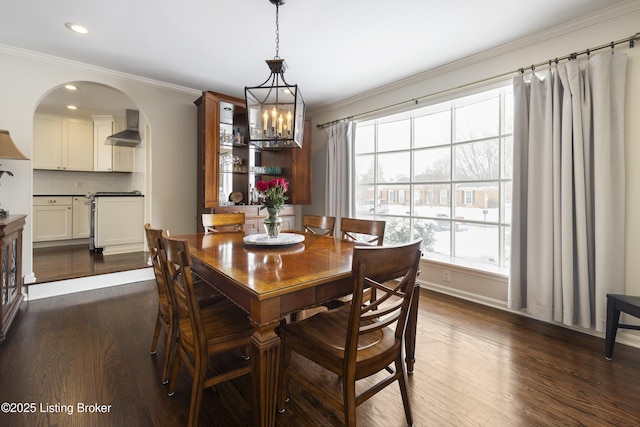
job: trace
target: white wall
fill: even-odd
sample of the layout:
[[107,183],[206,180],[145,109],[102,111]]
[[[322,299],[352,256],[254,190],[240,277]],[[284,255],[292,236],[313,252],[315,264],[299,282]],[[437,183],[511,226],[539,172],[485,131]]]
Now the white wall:
[[[368,112],[380,108],[427,95],[449,92],[464,86],[506,73],[505,79],[511,79],[519,68],[626,38],[640,32],[640,1],[630,1],[602,12],[511,44],[502,46],[382,88],[309,113],[315,125]],[[636,261],[640,256],[640,224],[636,219],[640,216],[640,121],[640,45],[630,50],[627,44],[618,46],[615,51],[629,55],[626,110],[627,205],[626,209],[627,225],[626,253],[619,255],[625,257],[626,293],[640,295],[640,263]],[[507,281],[505,277],[482,274],[470,269],[461,269],[436,262],[423,264],[421,279],[438,290],[499,307],[506,307]],[[302,213],[322,214],[324,210],[324,196],[326,131],[314,128],[313,139],[313,207],[303,207]],[[451,270],[451,282],[444,282],[442,272],[445,268]]]
[[[148,128],[144,131],[146,147],[146,159],[135,159],[146,164],[145,184],[146,220],[161,228],[169,228],[175,234],[195,231],[196,203],[196,107],[192,102],[201,95],[199,91],[135,77],[75,62],[67,61],[5,46],[0,45],[0,129],[8,129],[15,143],[28,157],[32,158],[33,124],[34,113],[42,98],[53,88],[70,81],[91,81],[108,85],[123,92],[133,100],[148,123]],[[13,171],[14,177],[3,177],[0,187],[0,206],[12,213],[24,213],[28,214],[23,243],[23,276],[32,277],[32,228],[29,219],[32,213],[33,177],[31,161],[1,159],[2,169]]]

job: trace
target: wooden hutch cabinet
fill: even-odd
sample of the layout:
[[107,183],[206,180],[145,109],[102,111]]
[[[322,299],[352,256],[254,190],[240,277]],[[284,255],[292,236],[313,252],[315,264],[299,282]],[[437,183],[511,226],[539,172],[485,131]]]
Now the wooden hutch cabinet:
[[[260,232],[261,228],[256,229],[253,222],[266,215],[265,211],[258,211],[258,205],[250,205],[252,188],[258,180],[269,180],[282,177],[289,181],[288,204],[295,205],[311,204],[311,119],[305,120],[302,148],[261,149],[248,144],[248,127],[245,100],[209,91],[205,91],[201,97],[196,100],[198,133],[197,160],[199,169],[197,174],[198,230],[202,230],[200,218],[202,213],[237,211],[246,211],[247,222],[245,228],[247,233]],[[284,222],[283,229],[292,228],[295,222],[293,206],[288,206],[281,213]],[[231,199],[236,203],[229,207]]]
[[1,284],[0,327],[0,343],[6,339],[8,330],[16,314],[23,299],[22,288],[22,233],[25,223],[26,215],[10,215],[0,218],[0,276]]

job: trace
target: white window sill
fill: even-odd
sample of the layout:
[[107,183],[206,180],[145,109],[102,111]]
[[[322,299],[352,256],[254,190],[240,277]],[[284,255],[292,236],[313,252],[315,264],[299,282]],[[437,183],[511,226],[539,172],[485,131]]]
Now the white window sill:
[[489,277],[496,277],[507,281],[509,277],[509,269],[464,259],[427,252],[423,252],[422,262],[426,262],[435,266],[444,267],[477,274]]

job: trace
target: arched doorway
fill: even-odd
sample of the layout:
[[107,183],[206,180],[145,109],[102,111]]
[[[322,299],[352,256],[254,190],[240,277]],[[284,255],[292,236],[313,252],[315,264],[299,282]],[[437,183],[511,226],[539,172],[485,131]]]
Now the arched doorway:
[[[146,156],[144,144],[130,150],[131,168],[116,171],[93,168],[98,160],[85,158],[93,155],[98,143],[92,140],[96,121],[111,118],[114,124],[114,133],[125,124],[125,110],[139,110],[133,100],[122,92],[110,86],[94,82],[74,81],[55,87],[42,98],[34,113],[34,146],[33,169],[34,220],[33,267],[36,283],[62,280],[146,267],[146,259],[143,252],[117,257],[104,257],[100,254],[90,254],[88,233],[89,223],[89,210],[86,195],[91,192],[126,192],[137,191],[144,192]],[[47,135],[57,133],[59,125],[64,146],[64,133],[72,129],[83,135],[90,132],[91,139],[90,144],[91,152],[85,152],[86,144],[79,147],[69,142],[68,147],[62,149],[68,159],[70,150],[76,162],[72,166],[58,165],[49,161],[51,156],[39,156],[38,147],[43,139],[49,148]],[[36,201],[44,200],[40,196],[58,197],[71,203],[70,207],[52,209],[50,214],[44,214],[45,221],[38,223]],[[59,225],[60,232],[41,232],[46,226],[49,217]],[[41,122],[45,123],[44,128],[39,128]]]

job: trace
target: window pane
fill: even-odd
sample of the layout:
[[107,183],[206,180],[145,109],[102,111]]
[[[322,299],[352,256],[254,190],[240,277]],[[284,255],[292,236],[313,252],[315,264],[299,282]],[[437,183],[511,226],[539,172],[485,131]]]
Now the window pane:
[[490,99],[461,107],[455,108],[455,142],[466,141],[490,137],[498,135],[500,114],[499,105],[499,97]]
[[415,185],[414,190],[414,208],[413,215],[416,216],[436,218],[448,218],[450,215],[450,184],[425,184],[423,185]]
[[366,153],[373,153],[375,149],[374,138],[375,133],[375,128],[372,122],[368,122],[367,126],[359,124],[356,126],[354,150],[355,154]]
[[410,120],[407,119],[403,120],[395,121],[379,124],[378,127],[378,151],[380,152],[396,150],[409,149],[410,147]]
[[455,211],[455,218],[462,219],[487,222],[499,222],[499,217],[500,195],[498,182],[481,182],[483,183],[463,184],[456,184],[455,189],[456,198]]
[[379,200],[376,208],[375,213],[397,215],[405,216],[410,214],[411,199],[410,186],[405,184],[406,185],[379,185]]
[[418,150],[414,151],[414,181],[420,182],[437,181],[449,181],[451,176],[451,148],[447,147]]
[[412,221],[408,218],[394,218],[392,217],[387,219],[387,223],[385,229],[385,235],[384,244],[395,244],[406,243],[421,238],[423,239],[423,249],[431,252],[436,240],[433,222],[426,220],[418,220]]
[[379,154],[378,157],[378,182],[385,182],[389,183],[394,182],[409,182],[409,168],[407,167],[410,163],[410,152],[406,152]]
[[493,140],[481,141],[457,145],[454,148],[455,163],[454,176],[454,180],[476,180],[497,179],[499,176],[499,147],[498,140]]
[[425,238],[425,242],[423,245],[423,251],[450,256],[450,239],[451,233],[448,229],[437,226],[437,222],[433,220],[423,219],[416,219],[414,228],[424,230],[433,230],[428,241]]
[[414,120],[414,147],[417,148],[448,144],[451,142],[451,115],[450,110],[437,113],[418,117]]
[[375,187],[372,185],[357,185],[355,188],[355,196],[354,194],[356,216],[360,217],[368,215],[373,214],[375,201],[374,202],[375,192]]
[[411,236],[410,219],[390,218],[387,221],[385,228],[385,233],[384,244],[393,244],[404,243],[408,242],[412,240]]
[[375,155],[362,155],[360,156],[356,156],[355,161],[355,181],[356,185],[367,183],[375,183],[375,174],[374,165]]
[[423,253],[449,257],[455,263],[461,258],[503,268],[508,267],[510,258],[512,177],[513,173],[513,98],[510,84],[504,87],[421,107],[417,109],[358,123],[354,142],[353,201],[354,217],[366,219],[382,219],[386,221],[385,244],[403,243],[418,238],[423,238]]
[[499,263],[498,227],[484,224],[476,224],[460,222],[456,222],[454,231],[455,237],[455,256],[476,261],[498,265]]

